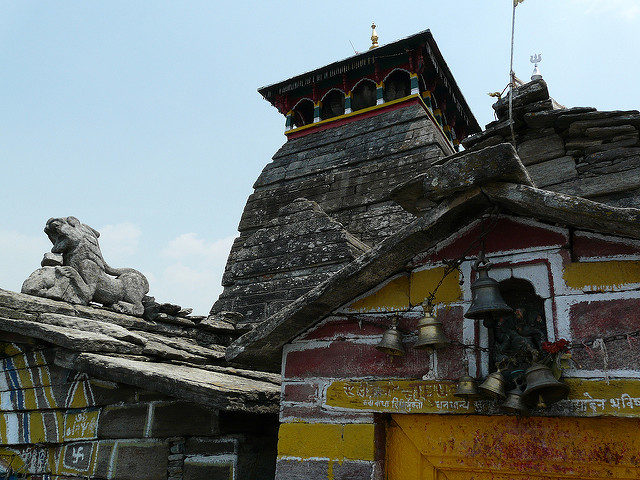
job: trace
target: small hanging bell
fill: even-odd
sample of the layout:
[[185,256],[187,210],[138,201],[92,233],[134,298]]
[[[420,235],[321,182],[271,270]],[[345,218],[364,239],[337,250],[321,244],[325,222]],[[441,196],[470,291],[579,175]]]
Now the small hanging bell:
[[432,316],[431,310],[428,306],[424,305],[424,317],[419,321],[417,326],[418,332],[418,338],[414,346],[417,349],[423,349],[430,348],[437,349],[446,346],[449,342],[443,330],[442,323]]
[[376,347],[379,350],[389,355],[396,356],[405,356],[405,351],[402,340],[402,336],[397,327],[397,319],[394,319],[392,324],[384,333],[380,342]]
[[499,283],[488,275],[490,265],[486,263],[476,267],[479,276],[471,283],[472,298],[472,302],[470,307],[464,315],[467,318],[479,320],[490,318],[493,314],[507,313],[512,312],[512,308],[508,306],[502,297],[499,291]]
[[467,399],[475,399],[480,397],[479,393],[477,389],[475,379],[469,375],[464,375],[459,378],[454,396]]
[[519,388],[515,388],[507,393],[507,397],[505,401],[502,405],[502,408],[510,412],[520,414],[528,414],[528,409],[523,399],[523,392]]
[[556,402],[566,397],[569,389],[568,385],[556,379],[553,374],[550,368],[541,364],[536,364],[529,368],[525,374],[527,386],[523,394],[524,400],[529,403],[537,401],[539,396],[542,397],[544,404],[548,405]]
[[486,395],[492,398],[497,399],[503,399],[506,397],[505,390],[505,379],[500,371],[495,371],[497,372],[490,373],[482,384],[478,387],[481,392]]

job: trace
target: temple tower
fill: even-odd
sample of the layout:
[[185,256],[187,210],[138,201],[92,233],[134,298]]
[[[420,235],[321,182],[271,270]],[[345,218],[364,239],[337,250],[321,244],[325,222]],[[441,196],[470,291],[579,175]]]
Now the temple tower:
[[457,151],[462,140],[480,129],[439,50],[431,32],[427,30],[395,42],[376,47],[348,58],[260,89],[259,93],[283,115],[287,140],[262,171],[246,204],[223,278],[224,291],[211,310],[213,316],[227,310],[242,313],[244,322],[260,322],[323,281],[350,261],[409,223],[413,217],[388,198],[392,189],[430,168],[432,163]]

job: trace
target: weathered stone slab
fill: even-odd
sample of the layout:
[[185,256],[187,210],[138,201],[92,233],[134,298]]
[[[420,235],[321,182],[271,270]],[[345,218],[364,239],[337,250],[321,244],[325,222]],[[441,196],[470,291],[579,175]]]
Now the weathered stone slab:
[[224,346],[213,346],[209,348],[199,345],[194,341],[178,337],[177,338],[173,338],[148,332],[142,332],[141,336],[150,341],[156,342],[156,344],[162,344],[167,347],[182,351],[186,354],[190,354],[213,359],[224,358]]
[[524,120],[528,126],[535,129],[552,127],[561,116],[565,116],[585,113],[594,111],[597,109],[590,107],[575,107],[571,108],[558,110],[544,111],[524,114]]
[[51,325],[56,325],[81,331],[99,333],[127,342],[133,343],[139,345],[144,345],[146,342],[145,338],[122,327],[117,325],[79,317],[74,317],[60,314],[50,313],[42,313],[39,317],[39,321]]
[[584,130],[585,135],[590,138],[599,139],[607,139],[622,135],[623,136],[631,134],[637,133],[637,129],[633,126],[629,125],[622,125],[620,126],[598,127],[591,127]]
[[43,312],[60,313],[74,316],[75,312],[74,306],[64,302],[29,295],[0,289],[0,305],[16,310],[21,310],[27,312]]
[[417,201],[423,198],[432,202],[436,202],[468,189],[496,181],[501,181],[533,185],[531,178],[519,159],[511,144],[505,143],[494,147],[490,147],[477,151],[466,151],[445,159],[441,165],[433,166],[430,171],[393,191],[392,198],[409,212],[417,214],[421,211]]
[[213,372],[193,367],[153,362],[144,362],[90,353],[81,353],[76,355],[56,357],[56,363],[72,365],[74,369],[108,380],[121,382],[168,395],[175,398],[191,401],[216,409],[251,411],[257,413],[273,413],[279,410],[280,387],[275,384],[237,376],[225,373]]
[[591,127],[603,127],[627,124],[637,125],[640,124],[640,113],[636,110],[630,111],[596,111],[573,114],[569,113],[559,116],[554,125],[560,129],[565,129],[571,127],[576,131]]
[[142,351],[143,354],[150,357],[154,360],[159,361],[163,361],[180,360],[192,364],[200,365],[206,363],[207,359],[206,357],[199,355],[193,354],[184,350],[175,348],[165,344],[163,341],[157,341],[149,340],[145,345]]
[[640,211],[636,209],[614,207],[578,197],[530,187],[524,185],[502,184],[494,184],[483,187],[483,192],[496,202],[513,212],[527,215],[544,220],[567,225],[586,230],[592,230],[607,234],[624,236],[632,238],[640,238]]
[[576,165],[574,158],[570,156],[563,157],[550,160],[527,167],[527,169],[536,186],[540,188],[564,182],[578,176]]
[[532,138],[527,138],[518,144],[517,151],[522,163],[526,166],[543,162],[555,158],[561,157],[565,155],[565,145],[563,139],[551,129],[542,131]]
[[[548,89],[545,80],[536,80],[514,89],[512,105],[514,110],[519,110],[533,103],[550,100]],[[500,120],[508,118],[509,102],[509,95],[506,96],[497,101],[493,106],[494,111]],[[549,104],[549,109],[553,108]]]
[[142,347],[131,343],[122,341],[102,333],[81,331],[65,327],[53,325],[49,325],[31,321],[15,319],[0,318],[0,330],[21,334],[55,344],[71,350],[89,352],[116,352],[123,353],[138,354],[142,352]]
[[637,189],[640,185],[640,167],[636,169],[590,177],[586,177],[578,178],[572,181],[549,187],[550,190],[556,191],[580,197],[590,198],[623,191]]

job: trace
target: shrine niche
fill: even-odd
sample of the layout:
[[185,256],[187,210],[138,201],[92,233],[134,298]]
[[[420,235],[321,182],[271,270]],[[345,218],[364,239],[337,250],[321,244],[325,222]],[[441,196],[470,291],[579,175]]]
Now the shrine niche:
[[521,386],[526,370],[534,363],[543,357],[542,343],[547,341],[547,335],[544,305],[544,300],[536,294],[534,286],[525,279],[510,278],[499,283],[500,294],[508,306],[514,310],[510,313],[500,314],[489,328],[490,354],[490,362],[492,370],[500,369],[510,387]]
[[314,117],[314,104],[312,100],[306,98],[299,101],[293,109],[293,125],[296,127],[307,125],[313,123]]
[[321,120],[324,120],[345,114],[345,98],[343,92],[334,88],[326,94],[322,100],[322,103],[320,111],[320,116]]
[[385,80],[384,95],[384,101],[387,102],[408,96],[411,92],[411,82],[409,73],[399,69],[392,72]]
[[368,79],[362,79],[352,91],[351,107],[353,112],[366,108],[371,107],[376,105],[376,83]]

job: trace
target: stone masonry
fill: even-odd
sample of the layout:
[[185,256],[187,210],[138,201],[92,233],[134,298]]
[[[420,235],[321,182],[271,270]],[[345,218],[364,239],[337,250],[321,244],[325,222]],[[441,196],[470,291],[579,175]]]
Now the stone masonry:
[[[537,187],[578,196],[621,207],[640,207],[640,144],[639,140],[640,114],[637,110],[629,111],[597,111],[591,107],[560,108],[551,100],[546,83],[542,80],[536,80],[516,89],[514,97],[514,125],[518,155],[529,172]],[[465,148],[473,150],[512,141],[508,117],[507,98],[503,98],[493,106],[498,120],[488,124],[485,131],[468,137],[462,142]]]
[[[296,297],[275,295],[273,304],[263,296],[265,291],[258,289],[242,289],[246,282],[241,272],[248,259],[257,259],[253,255],[254,248],[247,243],[256,232],[267,227],[273,238],[288,236],[276,234],[275,229],[282,220],[269,224],[280,215],[283,207],[299,198],[305,198],[314,202],[335,222],[339,222],[350,236],[369,246],[373,246],[409,223],[413,217],[388,198],[391,190],[419,173],[427,171],[433,162],[454,152],[444,141],[424,109],[419,104],[410,104],[400,108],[290,140],[275,154],[271,163],[267,165],[254,185],[254,192],[248,199],[239,226],[240,235],[234,242],[223,278],[224,292],[212,308],[211,315],[239,308],[230,301],[236,291],[245,295],[235,301],[252,307],[243,311],[246,315],[245,321],[258,322]],[[335,262],[313,269],[316,280],[293,284],[297,297],[314,286],[323,278],[346,263],[337,257]],[[269,268],[251,273],[256,278],[262,276],[263,281],[269,282],[274,272]],[[309,242],[306,250],[323,249],[322,243]],[[295,275],[283,273],[281,278],[289,280]]]

